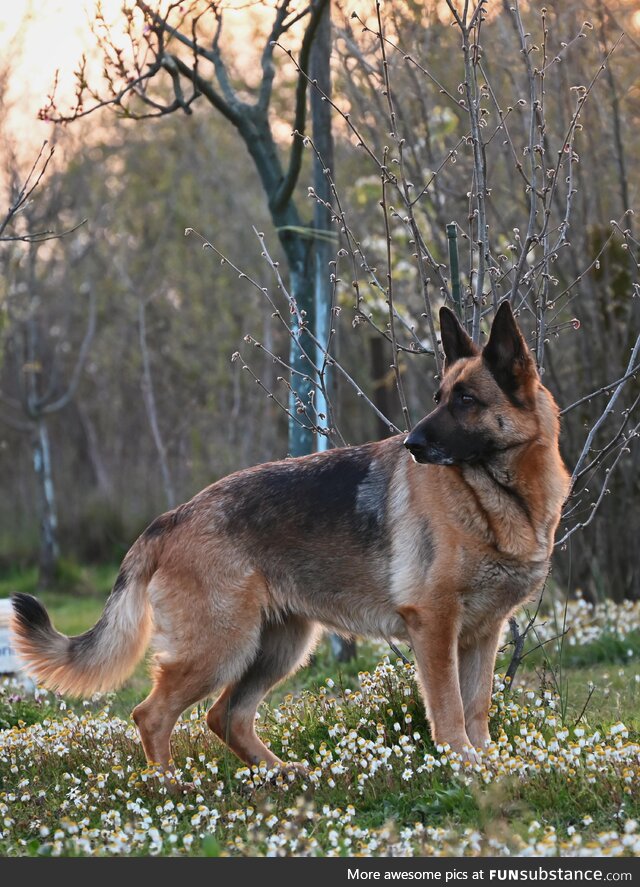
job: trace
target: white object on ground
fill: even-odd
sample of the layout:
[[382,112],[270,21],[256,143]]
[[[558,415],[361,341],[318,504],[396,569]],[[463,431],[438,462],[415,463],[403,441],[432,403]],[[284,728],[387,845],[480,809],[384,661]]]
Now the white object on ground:
[[20,670],[20,664],[16,654],[11,645],[11,639],[9,625],[10,618],[12,611],[12,607],[10,599],[0,599],[0,674],[17,674]]

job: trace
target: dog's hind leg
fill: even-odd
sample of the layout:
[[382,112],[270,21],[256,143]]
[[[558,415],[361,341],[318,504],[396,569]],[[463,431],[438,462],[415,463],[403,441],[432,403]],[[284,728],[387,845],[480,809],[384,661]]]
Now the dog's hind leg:
[[264,761],[269,767],[282,766],[296,768],[295,764],[289,763],[285,764],[260,740],[255,731],[255,718],[257,707],[268,691],[303,663],[306,657],[311,651],[319,635],[316,624],[300,617],[288,615],[285,622],[273,621],[263,624],[258,654],[239,680],[227,687],[208,713],[207,722],[212,731],[242,760],[250,765]]
[[500,619],[483,632],[482,636],[460,645],[459,652],[459,668],[460,686],[464,709],[466,731],[473,745],[478,748],[486,747],[490,741],[488,722],[493,686],[493,678],[496,655],[504,620]]
[[133,710],[132,716],[138,729],[147,761],[158,765],[164,770],[170,769],[171,754],[170,739],[172,731],[181,713],[186,709],[214,691],[210,672],[203,671],[201,663],[179,662],[159,665],[155,671],[153,689],[147,698]]
[[238,576],[228,575],[226,586],[212,589],[189,573],[171,574],[166,572],[155,575],[150,590],[155,630],[154,643],[157,650],[153,689],[148,697],[134,709],[133,718],[138,728],[147,760],[168,770],[171,758],[170,739],[172,731],[181,713],[190,706],[235,681],[244,673],[258,650],[266,591],[263,577],[254,573]]

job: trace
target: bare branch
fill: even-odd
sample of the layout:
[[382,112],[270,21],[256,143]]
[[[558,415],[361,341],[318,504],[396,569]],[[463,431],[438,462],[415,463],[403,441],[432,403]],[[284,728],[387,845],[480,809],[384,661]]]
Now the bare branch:
[[[295,335],[292,329],[286,322],[268,294],[268,290],[251,277],[243,272],[211,243],[193,228],[187,228],[186,234],[193,234],[198,237],[204,247],[210,249],[223,261],[229,264],[232,269],[237,272],[240,278],[245,280],[267,298],[274,309],[274,315],[286,328],[290,336]],[[355,391],[357,396],[367,403],[380,420],[389,428],[392,433],[400,433],[400,429],[376,407],[353,378],[337,360],[329,355],[326,355],[326,364],[336,369]],[[280,288],[286,296],[293,312],[298,312],[295,302],[287,292],[281,279],[277,264],[273,262],[264,245],[264,235],[256,231],[257,236],[264,248],[265,257],[276,275]],[[324,352],[324,345],[318,341],[311,331],[305,328],[305,333],[320,352]],[[309,380],[313,375],[311,371],[320,372],[307,353],[298,343],[298,346],[310,364]]]
[[37,244],[45,242],[50,240],[59,239],[73,233],[87,223],[88,219],[84,219],[72,227],[63,231],[58,232],[51,230],[46,230],[38,232],[28,233],[21,235],[6,235],[0,238],[1,242],[20,242]]
[[[55,152],[55,146],[51,146],[39,170],[37,168],[43,157],[48,142],[45,139],[30,170],[23,183],[18,189],[5,217],[0,224],[0,240],[24,240],[24,238],[3,236],[8,224],[26,203],[40,183]],[[39,235],[32,235],[33,238],[51,234],[53,232],[44,232]]]
[[183,76],[191,81],[198,92],[205,96],[210,104],[238,128],[240,117],[241,107],[235,108],[228,104],[220,95],[210,82],[201,76],[195,68],[191,68],[181,59],[177,56],[171,56],[179,71]]
[[284,207],[292,195],[299,176],[302,161],[303,139],[306,123],[306,95],[308,79],[307,73],[309,64],[312,43],[320,21],[329,0],[313,0],[311,6],[312,10],[304,36],[297,65],[299,73],[296,89],[295,112],[293,130],[293,142],[290,153],[288,169],[272,203],[276,210]]
[[[403,60],[407,62],[426,76],[438,89],[440,94],[446,95],[458,109],[460,106],[460,100],[449,91],[428,69],[424,67],[411,55],[387,37],[381,30],[377,33],[371,30],[357,12],[352,12],[352,18],[358,21],[362,27],[364,32],[371,33],[380,38],[387,45],[402,56]],[[462,107],[466,107],[463,103]]]
[[200,45],[196,40],[189,38],[179,30],[168,24],[167,18],[162,17],[143,0],[136,0],[136,5],[154,25],[158,31],[164,32],[188,48],[195,54],[200,55],[213,63],[213,54]]
[[388,308],[388,325],[392,347],[392,366],[395,378],[396,388],[400,402],[405,425],[405,431],[409,431],[411,422],[399,366],[395,326],[395,317],[393,295],[392,256],[392,242],[389,224],[385,177],[382,176],[381,184],[382,192],[382,198],[381,202],[384,220],[386,245],[387,272],[386,300]]
[[[284,31],[284,24],[288,11],[290,0],[281,0],[277,10],[272,29],[267,40],[261,57],[262,77],[260,85],[257,106],[262,113],[266,113],[270,103],[275,73],[275,67],[273,63],[273,51],[276,43]],[[306,7],[295,20],[298,20],[309,11],[310,7]]]
[[573,485],[590,450],[594,439],[599,430],[610,415],[628,379],[632,374],[631,370],[637,363],[638,354],[640,351],[640,335],[638,335],[625,373],[615,389],[602,414],[592,427],[588,435],[580,455],[574,467],[571,480]]
[[586,402],[590,402],[595,397],[608,392],[627,381],[631,378],[636,376],[640,371],[640,362],[634,366],[620,378],[584,396],[577,401],[561,410],[559,414],[561,417]]
[[[556,548],[564,546],[569,538],[577,532],[589,526],[592,522],[605,496],[608,492],[608,485],[610,476],[621,459],[628,451],[627,447],[622,447],[610,467],[606,469],[606,476],[596,500],[591,503],[589,517],[585,520],[578,523],[570,529],[558,540],[554,543]],[[628,437],[637,436],[640,430],[640,422],[632,431]]]

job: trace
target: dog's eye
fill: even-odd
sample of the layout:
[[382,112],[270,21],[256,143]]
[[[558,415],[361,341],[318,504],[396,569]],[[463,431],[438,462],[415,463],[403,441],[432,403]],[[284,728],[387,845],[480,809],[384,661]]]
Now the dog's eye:
[[459,396],[460,402],[466,405],[472,404],[476,402],[476,398],[472,395],[468,393],[461,393]]

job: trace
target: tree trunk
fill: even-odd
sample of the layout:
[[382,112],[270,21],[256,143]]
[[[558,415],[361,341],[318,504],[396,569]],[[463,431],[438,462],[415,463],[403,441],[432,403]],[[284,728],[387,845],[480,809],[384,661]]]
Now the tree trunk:
[[51,587],[55,578],[56,568],[59,557],[59,547],[57,537],[58,522],[51,464],[50,444],[48,430],[45,419],[40,416],[36,421],[32,445],[33,449],[33,463],[37,481],[41,531],[40,536],[39,585],[44,588]]
[[[373,390],[373,402],[383,415],[391,418],[393,411],[393,404],[392,391],[394,380],[389,361],[389,357],[386,353],[388,345],[383,336],[375,335],[370,338],[370,361]],[[389,425],[376,416],[377,437],[384,438],[390,435]]]
[[176,498],[165,445],[159,425],[146,333],[145,302],[141,299],[139,303],[139,339],[143,370],[141,382],[142,393],[146,411],[160,465],[165,500],[168,508],[172,509],[176,503]]
[[[323,12],[318,26],[310,56],[310,76],[315,84],[310,93],[312,136],[318,156],[314,153],[314,189],[318,198],[314,210],[314,227],[316,234],[314,246],[315,304],[315,336],[323,347],[317,347],[316,364],[322,370],[325,356],[325,348],[330,336],[332,292],[329,264],[333,257],[332,245],[329,235],[331,224],[331,213],[332,193],[325,169],[333,173],[334,159],[330,103],[323,100],[322,94],[331,97],[331,28],[330,3]],[[316,395],[316,407],[319,427],[329,427],[329,406],[324,392],[318,391]],[[330,447],[327,435],[317,434],[317,449],[321,451]],[[323,375],[325,391],[330,391],[326,368]]]
[[[291,456],[301,456],[313,452],[315,435],[312,427],[315,423],[310,401],[313,390],[312,376],[314,370],[303,353],[303,349],[313,360],[315,356],[313,344],[304,330],[300,330],[295,318],[292,314],[292,325],[297,338],[290,341],[290,364],[294,371],[291,376],[291,393],[289,399],[289,411],[303,423],[303,426],[293,418],[289,418],[289,436],[288,449]],[[290,239],[297,243],[290,245],[291,252],[303,252],[304,260],[289,260],[290,274],[290,294],[294,298],[300,313],[304,317],[310,328],[314,329],[314,272],[309,253],[309,241],[299,234],[292,235],[290,231]],[[304,412],[305,407],[308,415]]]
[[[312,137],[315,148],[313,161],[314,189],[318,199],[314,208],[314,295],[315,335],[320,344],[315,351],[316,364],[322,371],[331,325],[332,289],[330,277],[330,263],[334,253],[330,237],[332,192],[325,170],[333,173],[334,159],[330,102],[323,100],[323,95],[331,97],[331,28],[330,3],[323,12],[318,25],[310,57],[310,75],[314,85],[310,93]],[[325,428],[330,427],[329,404],[324,392],[329,392],[328,368],[324,368],[324,391],[317,390],[315,397],[318,427]],[[337,662],[348,662],[356,657],[356,645],[353,639],[347,640],[337,635],[331,635],[331,647]],[[316,447],[319,452],[329,448],[330,442],[326,435],[316,434]]]
[[87,448],[87,457],[91,466],[99,492],[105,498],[110,498],[112,494],[112,485],[106,465],[101,452],[99,434],[92,419],[82,403],[77,403],[78,414],[85,436]]
[[[310,330],[314,330],[314,270],[311,258],[311,235],[301,218],[292,195],[282,203],[278,202],[279,189],[284,176],[267,116],[249,114],[236,125],[255,164],[268,200],[270,215],[286,257],[289,274],[289,292]],[[292,314],[289,321],[296,337],[290,342],[289,361],[293,370],[290,383],[292,391],[289,397],[289,410],[298,420],[290,417],[288,448],[290,456],[302,456],[314,451],[313,413],[309,405],[309,397],[313,390],[312,378],[313,367],[302,352],[301,348],[315,361],[315,352],[310,339],[299,327],[296,317]]]

